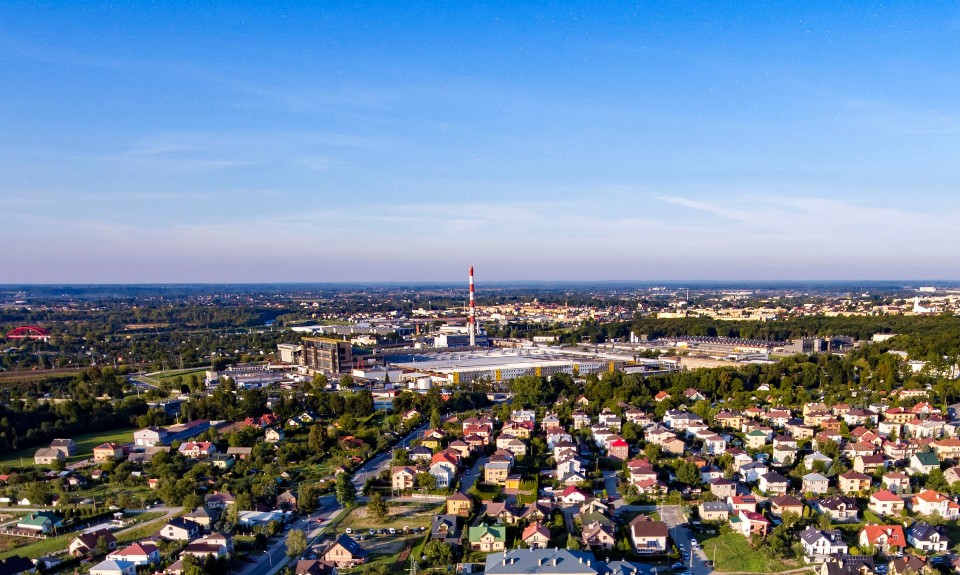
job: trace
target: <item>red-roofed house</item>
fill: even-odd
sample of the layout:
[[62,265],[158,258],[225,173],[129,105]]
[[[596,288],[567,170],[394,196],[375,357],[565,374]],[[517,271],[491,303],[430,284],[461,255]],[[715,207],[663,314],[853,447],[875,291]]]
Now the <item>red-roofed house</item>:
[[892,550],[901,549],[906,547],[906,540],[902,525],[866,525],[859,533],[858,540],[861,547],[865,547],[871,545],[882,552],[887,553]]

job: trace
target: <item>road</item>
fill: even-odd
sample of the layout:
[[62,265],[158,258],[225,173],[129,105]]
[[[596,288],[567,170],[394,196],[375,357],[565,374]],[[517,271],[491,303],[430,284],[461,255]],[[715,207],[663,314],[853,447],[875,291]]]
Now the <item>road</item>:
[[[286,537],[282,536],[269,544],[266,551],[254,556],[255,562],[245,564],[237,573],[241,575],[267,575],[281,569],[289,559],[286,554]],[[342,507],[337,503],[335,496],[331,494],[320,498],[318,510],[309,516],[298,518],[289,528],[303,530],[308,534],[308,542],[320,535],[322,530],[342,511]]]
[[428,427],[429,423],[425,423],[413,430],[396,444],[389,450],[369,460],[358,468],[354,473],[352,481],[358,492],[359,493],[369,478],[378,476],[382,472],[390,467],[390,463],[393,449],[409,447],[412,441],[418,438]]
[[693,550],[691,546],[692,536],[690,530],[679,526],[688,520],[678,505],[665,505],[660,508],[661,520],[667,524],[671,538],[678,547],[691,553],[684,561],[686,568],[694,575],[707,575],[714,572],[711,567],[706,566],[705,561],[708,559],[701,548]]
[[607,496],[612,499],[619,500],[620,496],[617,490],[619,481],[617,477],[617,472],[613,470],[603,471],[604,486],[607,492]]
[[489,457],[482,457],[477,460],[471,468],[463,475],[459,491],[462,493],[466,493],[475,484],[479,477],[481,472],[481,468],[489,461]]

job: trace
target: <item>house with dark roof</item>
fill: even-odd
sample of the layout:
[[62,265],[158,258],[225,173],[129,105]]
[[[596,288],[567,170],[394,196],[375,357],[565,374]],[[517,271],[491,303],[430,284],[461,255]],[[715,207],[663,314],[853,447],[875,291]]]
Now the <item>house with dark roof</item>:
[[821,530],[817,529],[812,526],[808,526],[804,531],[800,532],[799,536],[807,561],[811,563],[820,563],[825,561],[832,556],[847,554],[848,548],[847,544],[843,540],[842,533],[838,530]]
[[942,552],[948,549],[950,542],[944,530],[938,526],[934,526],[922,521],[918,521],[909,527],[906,532],[907,541],[911,546],[925,552]]
[[666,524],[662,521],[655,521],[641,514],[636,517],[629,525],[629,531],[630,539],[635,551],[639,554],[660,554],[667,552],[667,545],[668,529]]
[[345,534],[341,534],[324,552],[322,557],[324,561],[332,563],[341,568],[345,568],[355,566],[364,563],[368,556],[368,552],[361,547],[358,543],[349,536]]
[[432,520],[431,525],[430,538],[438,540],[455,545],[459,544],[462,536],[461,517],[457,515],[449,514],[435,515]]

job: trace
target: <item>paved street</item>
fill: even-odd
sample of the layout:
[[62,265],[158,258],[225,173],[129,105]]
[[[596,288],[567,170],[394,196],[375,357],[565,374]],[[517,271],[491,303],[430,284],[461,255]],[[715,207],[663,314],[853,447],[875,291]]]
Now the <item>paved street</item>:
[[691,553],[684,561],[685,567],[694,575],[706,575],[713,573],[713,569],[704,565],[707,558],[700,548],[694,550],[691,546],[692,535],[688,529],[678,526],[688,520],[678,505],[665,505],[660,508],[661,519],[667,524],[671,537],[678,547]]
[[617,490],[618,482],[616,474],[617,472],[613,470],[603,471],[604,484],[608,497],[619,500],[620,496]]
[[461,480],[461,483],[459,491],[462,493],[466,493],[476,482],[480,475],[482,467],[486,464],[489,459],[488,457],[482,457],[477,460],[471,468],[464,475]]
[[[334,519],[343,508],[337,503],[335,496],[331,494],[320,498],[318,511],[306,517],[299,518],[289,527],[304,530],[308,535],[308,540],[319,535],[320,531]],[[282,536],[270,544],[265,552],[253,556],[255,563],[244,564],[243,568],[237,572],[242,575],[266,575],[278,569],[287,561],[286,550],[286,537]]]
[[378,476],[381,472],[389,468],[393,449],[408,447],[414,439],[417,439],[428,427],[430,423],[425,423],[412,431],[388,451],[377,456],[365,463],[356,470],[353,476],[353,482],[358,492],[362,489],[364,485],[369,478]]

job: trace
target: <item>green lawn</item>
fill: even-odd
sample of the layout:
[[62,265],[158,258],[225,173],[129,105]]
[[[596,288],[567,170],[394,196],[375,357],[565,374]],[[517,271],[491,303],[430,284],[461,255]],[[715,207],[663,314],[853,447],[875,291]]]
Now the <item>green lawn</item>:
[[[94,447],[106,442],[123,443],[133,443],[133,433],[137,428],[131,428],[78,435],[73,438],[77,445],[77,454],[67,460],[69,463],[91,458]],[[40,445],[0,456],[0,466],[8,465],[16,467],[20,466],[21,457],[25,467],[34,467],[34,454],[39,447],[46,447],[46,445]]]
[[718,571],[729,571],[767,573],[775,573],[784,571],[794,567],[776,559],[769,559],[760,552],[751,550],[747,540],[741,535],[737,533],[728,533],[702,540],[702,547],[708,559],[715,560],[714,568]]
[[389,517],[383,520],[368,515],[365,505],[354,507],[339,523],[337,531],[343,533],[347,527],[361,534],[365,534],[370,529],[390,528],[401,529],[405,526],[413,528],[424,526],[429,528],[433,515],[441,512],[440,510],[444,508],[444,504],[438,505],[431,503],[427,505],[418,504],[400,505],[391,505]]

